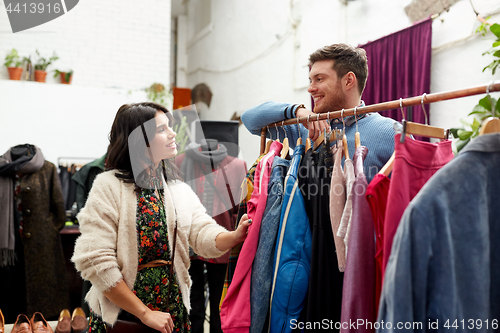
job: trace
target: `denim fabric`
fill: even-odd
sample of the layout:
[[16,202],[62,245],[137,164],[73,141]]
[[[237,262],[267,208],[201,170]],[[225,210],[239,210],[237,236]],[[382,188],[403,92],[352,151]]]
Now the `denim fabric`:
[[273,288],[271,295],[271,303],[270,332],[292,332],[291,319],[298,319],[304,306],[309,281],[311,257],[311,229],[305,209],[304,199],[298,187],[297,173],[305,149],[304,145],[298,145],[294,151],[292,162],[285,180],[285,193],[282,206],[279,230],[275,253],[274,265]]
[[[434,331],[438,332],[465,331],[492,332],[498,329],[491,323],[500,319],[500,217],[500,133],[479,136],[469,143],[455,158],[434,174],[412,201],[405,211],[396,233],[385,274],[378,320],[395,324],[399,322],[421,322],[423,327],[420,331]],[[448,319],[448,325],[458,324],[458,330],[445,328]],[[395,331],[385,326],[377,332],[390,332]]]
[[266,326],[265,323],[269,308],[269,301],[271,293],[271,287],[273,276],[273,260],[277,234],[280,220],[284,191],[284,180],[291,161],[281,158],[277,156],[273,161],[271,176],[268,189],[268,196],[265,210],[261,224],[258,247],[256,253],[253,264],[251,279],[250,299],[251,303],[251,320],[250,333],[261,333]]

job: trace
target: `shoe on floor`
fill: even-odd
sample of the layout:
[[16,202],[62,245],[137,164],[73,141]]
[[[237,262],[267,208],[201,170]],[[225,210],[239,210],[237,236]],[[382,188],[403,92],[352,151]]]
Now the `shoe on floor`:
[[73,333],[84,333],[88,332],[88,322],[86,318],[86,314],[85,313],[81,307],[78,307],[74,309],[71,320],[71,327],[73,331]]
[[71,314],[69,310],[65,309],[61,311],[55,331],[55,333],[71,333]]
[[19,314],[14,325],[12,330],[11,333],[33,333],[30,321],[26,315],[24,314]]
[[31,320],[32,332],[35,333],[54,333],[51,327],[40,312],[35,312],[32,317]]

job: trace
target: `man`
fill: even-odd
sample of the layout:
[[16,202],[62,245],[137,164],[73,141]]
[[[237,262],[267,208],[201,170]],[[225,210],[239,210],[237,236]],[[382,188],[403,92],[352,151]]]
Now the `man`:
[[[271,102],[267,102],[243,112],[241,119],[250,132],[256,135],[260,135],[262,127],[272,123],[292,118],[310,116],[314,119],[317,113],[322,113],[364,106],[361,96],[365,86],[368,75],[368,70],[366,52],[362,49],[343,44],[334,44],[319,49],[310,55],[309,60],[311,68],[309,75],[310,84],[308,90],[314,101],[314,110],[310,111],[303,105]],[[356,121],[362,144],[370,150],[364,162],[365,173],[368,183],[385,164],[394,151],[394,137],[393,120],[382,116],[376,113],[344,117],[345,128],[349,151],[352,157],[354,150],[354,137],[356,130]],[[283,126],[290,141],[290,146],[294,148],[299,135],[305,140],[308,136],[314,141],[324,129],[343,128],[342,118],[331,120],[331,126],[326,120],[317,122],[312,120],[305,128],[302,124]],[[275,130],[271,128],[270,132],[273,139],[277,138]],[[279,129],[281,139],[285,135],[282,129]]]

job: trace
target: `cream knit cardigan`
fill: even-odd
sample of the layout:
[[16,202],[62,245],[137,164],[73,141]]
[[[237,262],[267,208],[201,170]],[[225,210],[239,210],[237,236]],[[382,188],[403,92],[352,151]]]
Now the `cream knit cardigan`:
[[[138,263],[138,238],[136,230],[136,222],[137,200],[133,184],[126,184],[115,176],[116,171],[112,170],[99,175],[95,180],[85,206],[77,216],[80,226],[81,236],[77,239],[72,260],[83,279],[91,281],[92,286],[85,298],[91,309],[107,323],[113,325],[116,321],[121,309],[105,297],[103,292],[113,287],[123,279],[132,290],[136,279]],[[175,222],[174,215],[174,203],[178,218],[177,240],[174,267],[177,276],[185,307],[190,311],[190,293],[191,281],[188,271],[190,265],[189,246],[197,253],[206,258],[220,257],[225,251],[217,250],[215,240],[218,234],[227,230],[219,225],[207,214],[198,197],[187,184],[177,181],[164,186],[165,210],[168,228],[169,245],[172,249]]]

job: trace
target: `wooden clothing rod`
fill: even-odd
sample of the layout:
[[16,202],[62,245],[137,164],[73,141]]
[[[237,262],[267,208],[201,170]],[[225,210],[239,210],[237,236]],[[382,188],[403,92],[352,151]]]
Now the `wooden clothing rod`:
[[[423,103],[428,104],[436,102],[454,99],[481,94],[485,94],[488,92],[495,92],[500,91],[500,81],[498,80],[483,85],[471,87],[463,89],[455,90],[444,92],[427,94],[424,96]],[[356,108],[356,114],[361,114],[384,111],[394,109],[400,108],[400,99],[392,101],[374,104],[367,106]],[[284,125],[293,125],[299,122],[306,125],[309,117],[300,117],[274,123],[262,128],[261,133],[261,154],[265,151],[266,141],[266,132],[268,128],[276,127],[280,127]],[[342,117],[342,110],[338,111],[333,111],[319,114],[310,117],[309,121],[317,121],[329,119],[331,120]],[[401,99],[403,107],[418,105],[421,105],[422,101],[422,95],[418,96]],[[343,110],[343,115],[344,117],[354,115],[355,108],[353,108]]]

